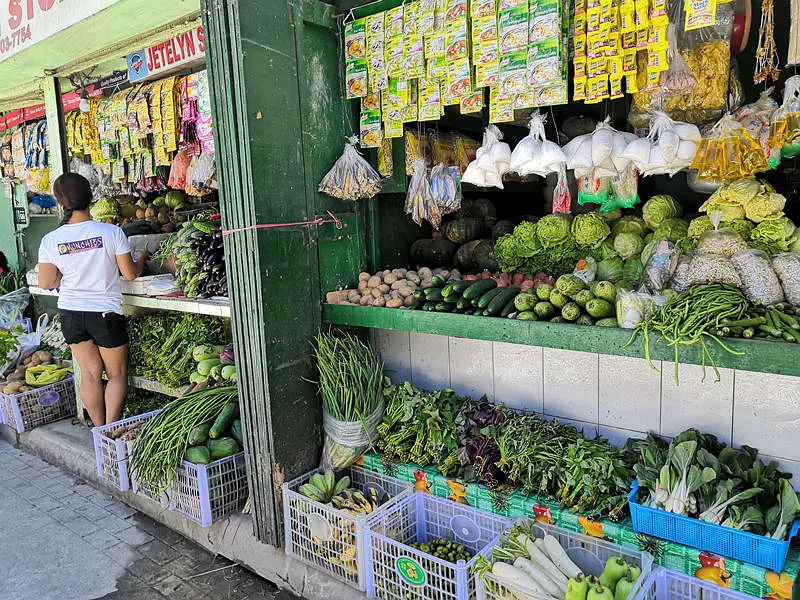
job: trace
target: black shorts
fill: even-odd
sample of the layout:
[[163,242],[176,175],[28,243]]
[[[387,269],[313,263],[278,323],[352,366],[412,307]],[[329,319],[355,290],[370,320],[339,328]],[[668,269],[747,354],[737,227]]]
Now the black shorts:
[[126,345],[129,341],[126,325],[126,320],[124,316],[114,312],[108,312],[104,313],[60,310],[60,315],[62,332],[67,344],[76,344],[92,340],[97,346],[105,348],[114,348]]

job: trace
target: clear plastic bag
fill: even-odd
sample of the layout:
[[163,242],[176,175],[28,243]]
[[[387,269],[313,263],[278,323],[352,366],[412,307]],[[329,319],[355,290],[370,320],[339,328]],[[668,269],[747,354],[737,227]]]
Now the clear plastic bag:
[[187,185],[187,172],[192,161],[192,157],[188,151],[184,150],[179,150],[176,155],[171,166],[168,180],[168,184],[170,188],[181,190],[185,190]]
[[489,125],[484,132],[483,143],[476,153],[476,159],[469,164],[461,180],[479,187],[496,187],[503,190],[502,178],[509,170],[511,155],[511,150],[507,143],[502,142],[503,134],[496,125]]
[[668,283],[672,277],[678,264],[678,254],[673,244],[669,241],[665,239],[660,239],[653,247],[645,264],[645,278],[649,289],[656,291],[660,291],[666,288]]
[[433,196],[427,174],[425,158],[419,158],[413,164],[413,173],[409,185],[406,198],[405,208],[406,214],[410,214],[412,219],[418,226],[426,219],[437,231],[441,223],[441,214]]
[[667,35],[669,59],[669,67],[667,72],[663,79],[663,94],[668,97],[691,94],[694,90],[698,83],[697,79],[692,73],[686,61],[681,55],[677,47],[676,24],[669,24],[667,31]]
[[748,249],[747,244],[740,234],[734,230],[729,228],[718,228],[723,214],[719,211],[713,211],[709,216],[714,227],[713,230],[703,232],[700,236],[700,240],[697,249],[698,254],[718,255],[727,258],[731,258],[735,253]]
[[607,201],[600,208],[600,213],[606,213],[618,209],[635,207],[640,201],[638,193],[638,172],[633,165],[629,165],[626,169],[615,176],[610,178],[610,182],[612,193]]
[[648,314],[655,309],[661,306],[666,302],[666,298],[662,296],[650,294],[646,290],[642,289],[638,291],[628,291],[621,289],[617,292],[616,309],[617,319],[619,327],[627,329],[633,329],[646,318]]
[[775,255],[772,259],[772,265],[782,287],[786,300],[793,305],[800,306],[800,252],[788,252]]
[[378,409],[369,415],[365,415],[364,420],[353,422],[339,421],[323,409],[323,426],[325,433],[325,438],[321,461],[321,467],[325,470],[338,471],[351,465],[377,440],[377,427],[382,421],[386,405],[382,402]]
[[578,180],[578,204],[582,205],[590,203],[594,203],[603,206],[609,201],[611,190],[611,179],[608,177],[596,177],[592,171],[591,173],[585,175]]
[[0,297],[0,326],[7,326],[12,323],[20,321],[23,317],[24,312],[30,302],[31,296],[28,288],[21,288],[10,293]]
[[591,257],[586,258],[578,261],[572,274],[579,278],[587,284],[595,280],[598,266],[595,259]]
[[692,257],[688,255],[681,255],[678,260],[669,287],[676,292],[682,292],[691,288],[691,282],[689,277],[691,265]]
[[692,286],[697,285],[716,283],[731,285],[737,287],[741,287],[741,281],[730,259],[722,255],[697,253],[691,261],[688,277]]
[[516,172],[522,177],[534,174],[545,177],[550,173],[557,171],[560,165],[566,163],[566,156],[561,148],[557,144],[546,139],[545,128],[546,117],[537,110],[532,113],[529,125],[529,135],[519,142],[510,156],[509,171]]
[[738,252],[731,257],[731,261],[741,281],[741,288],[750,302],[766,306],[784,301],[784,294],[779,280],[766,253],[759,250],[748,249]]
[[351,136],[345,145],[343,153],[330,170],[323,178],[319,185],[319,191],[340,199],[352,201],[364,198],[372,198],[381,191],[381,177],[356,149],[358,141],[357,136]]
[[713,127],[708,137],[704,137],[698,145],[697,152],[691,164],[691,168],[697,171],[697,179],[714,183],[724,183],[750,177],[759,172],[769,170],[769,166],[763,148],[732,115],[725,115]]
[[441,163],[432,169],[430,176],[430,187],[433,201],[438,208],[441,215],[444,215],[459,210],[461,203],[460,170],[458,167],[448,167]]
[[572,201],[570,192],[565,164],[560,164],[558,171],[558,180],[554,190],[552,205],[552,213],[570,214]]

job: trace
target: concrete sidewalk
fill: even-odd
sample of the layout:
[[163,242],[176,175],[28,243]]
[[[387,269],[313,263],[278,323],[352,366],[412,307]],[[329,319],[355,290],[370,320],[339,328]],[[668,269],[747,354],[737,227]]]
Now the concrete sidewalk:
[[177,533],[133,509],[79,478],[71,476],[33,455],[14,448],[6,441],[0,439],[0,521],[3,531],[0,551],[0,595],[17,600],[90,600],[94,599],[157,600],[172,599],[288,600],[294,597],[229,560],[214,555]]

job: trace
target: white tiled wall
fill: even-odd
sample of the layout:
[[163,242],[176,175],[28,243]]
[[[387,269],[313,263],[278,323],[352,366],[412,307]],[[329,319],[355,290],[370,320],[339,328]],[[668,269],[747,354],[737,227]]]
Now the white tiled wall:
[[690,426],[717,435],[721,440],[739,446],[746,444],[760,449],[764,460],[777,460],[783,470],[794,473],[794,487],[800,489],[800,378],[720,368],[719,382],[712,368],[706,369],[705,378],[701,366],[680,364],[676,386],[673,362],[655,363],[660,372],[653,369],[642,359],[405,332],[373,330],[371,339],[385,362],[387,375],[395,382],[408,380],[422,389],[454,388],[458,393],[477,397],[484,395],[496,402],[520,409],[534,410],[573,424],[589,436],[601,435],[619,446],[629,437],[643,437],[650,431],[671,438]]

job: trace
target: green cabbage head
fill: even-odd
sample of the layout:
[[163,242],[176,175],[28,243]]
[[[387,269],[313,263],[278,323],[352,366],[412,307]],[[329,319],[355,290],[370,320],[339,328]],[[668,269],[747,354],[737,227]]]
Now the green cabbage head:
[[605,220],[596,212],[576,215],[571,224],[571,233],[576,243],[580,246],[595,248],[599,246],[610,234],[610,228]]
[[680,205],[672,196],[662,194],[651,197],[644,205],[642,210],[644,222],[654,231],[659,225],[665,221],[682,215],[682,209]]
[[623,232],[616,235],[614,239],[614,247],[621,258],[627,259],[635,255],[641,254],[644,244],[643,238],[634,233]]
[[538,238],[542,246],[546,249],[554,248],[565,245],[574,245],[574,240],[571,234],[570,219],[567,215],[559,214],[549,214],[538,221],[537,232]]

